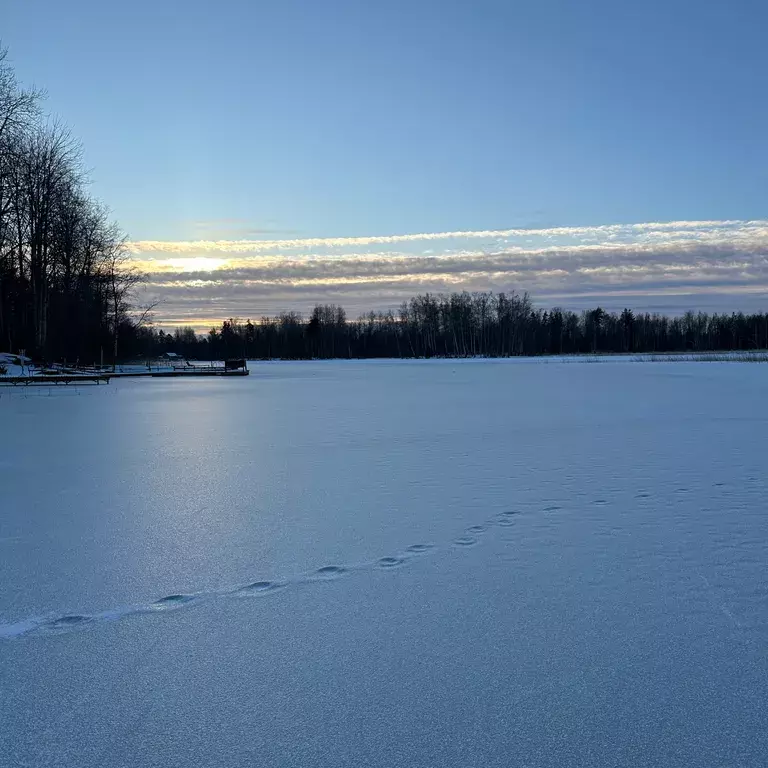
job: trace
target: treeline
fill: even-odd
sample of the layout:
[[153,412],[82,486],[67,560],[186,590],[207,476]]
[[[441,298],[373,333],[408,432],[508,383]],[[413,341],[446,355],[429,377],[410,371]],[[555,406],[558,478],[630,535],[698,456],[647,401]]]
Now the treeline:
[[140,329],[136,335],[137,353],[152,357],[166,351],[197,359],[221,359],[240,356],[255,359],[398,358],[490,356],[501,357],[518,355],[749,350],[768,348],[768,314],[709,314],[688,312],[679,317],[633,312],[627,308],[618,314],[598,308],[578,313],[561,309],[544,310],[535,308],[528,295],[462,292],[449,295],[422,295],[402,304],[397,312],[372,312],[350,322],[343,308],[333,305],[317,305],[307,320],[297,313],[285,313],[254,322],[231,319],[204,335],[197,335],[192,328],[179,328],[172,334],[150,328]]
[[105,210],[87,194],[85,174],[79,148],[66,128],[45,118],[41,111],[42,92],[21,87],[4,51],[0,49],[0,351],[25,351],[33,357],[93,360],[116,357],[121,330],[135,336],[135,328],[127,313],[129,292],[140,277],[128,268],[122,235]]

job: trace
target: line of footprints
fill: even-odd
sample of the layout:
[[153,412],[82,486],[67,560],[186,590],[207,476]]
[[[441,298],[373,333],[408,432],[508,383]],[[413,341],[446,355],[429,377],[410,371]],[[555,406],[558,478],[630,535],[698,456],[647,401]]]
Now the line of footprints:
[[[409,558],[425,555],[438,549],[435,544],[412,544],[399,556],[385,556],[373,562],[352,566],[327,565],[297,578],[279,581],[260,580],[245,585],[204,592],[168,595],[147,604],[119,608],[92,614],[68,614],[52,617],[36,617],[9,624],[0,624],[0,641],[24,637],[44,637],[87,628],[99,624],[133,616],[174,611],[198,603],[203,600],[219,597],[247,598],[264,596],[297,585],[331,581],[357,571],[372,567],[383,569],[395,569],[405,564]],[[473,525],[465,529],[464,534],[452,540],[452,546],[459,549],[473,546],[478,543],[479,537],[492,527],[507,527],[515,525],[515,517],[522,513],[517,508],[499,513],[483,524]],[[641,489],[635,493],[635,500],[648,501],[652,496],[647,490]],[[561,510],[560,506],[552,505],[542,508],[543,512],[552,513]],[[607,499],[599,498],[591,501],[596,506],[603,506],[609,503]],[[683,487],[675,488],[677,494],[687,494],[690,489]],[[716,481],[713,486],[724,490],[728,484]],[[753,482],[758,479],[751,475],[747,480]]]
[[[114,609],[93,614],[68,614],[55,617],[37,617],[10,624],[0,624],[0,640],[34,636],[50,636],[85,628],[104,622],[114,621],[132,616],[173,611],[216,597],[248,598],[265,596],[295,585],[331,581],[366,568],[394,569],[403,565],[411,558],[435,551],[438,547],[432,544],[412,544],[399,556],[385,556],[371,563],[353,566],[328,565],[297,578],[279,581],[260,580],[245,585],[206,592],[169,595],[147,604]],[[492,527],[508,527],[515,524],[515,518],[522,510],[511,509],[501,512],[483,524],[477,524],[466,528],[464,534],[451,541],[454,548],[472,547],[477,544],[480,536]],[[635,499],[647,499],[651,495],[642,489],[636,494]],[[555,512],[561,510],[560,506],[552,505],[543,508],[543,512]],[[604,499],[594,499],[593,504],[600,506],[609,503]],[[688,488],[678,488],[677,492],[687,492]],[[724,483],[715,483],[719,488]]]
[[[263,580],[232,588],[227,588],[206,592],[168,595],[147,604],[119,608],[92,614],[67,614],[54,617],[36,617],[10,624],[0,624],[0,641],[24,637],[44,637],[91,627],[100,623],[114,621],[133,616],[174,611],[198,603],[203,600],[219,597],[247,598],[264,596],[297,585],[331,581],[367,568],[394,569],[403,565],[411,558],[436,551],[438,547],[433,544],[412,544],[399,556],[385,556],[373,562],[352,566],[328,565],[297,578],[279,581]],[[501,512],[483,524],[472,525],[450,543],[456,548],[472,547],[477,544],[480,536],[492,527],[507,527],[515,525],[515,518],[522,510],[511,509]],[[644,490],[639,490],[634,497],[639,500],[647,500],[652,495]],[[542,511],[550,513],[562,510],[559,505],[544,506]],[[608,504],[607,499],[593,499],[593,504],[599,506]],[[677,493],[686,493],[689,488],[676,488]],[[714,486],[722,488],[726,484],[719,482]]]
[[[263,597],[296,585],[332,581],[366,568],[395,569],[406,564],[409,559],[437,551],[439,547],[433,544],[419,543],[407,547],[401,555],[380,557],[377,561],[351,566],[327,565],[297,578],[277,581],[265,580],[256,581],[245,585],[204,592],[168,595],[147,604],[119,608],[92,614],[69,614],[52,617],[36,617],[11,624],[0,624],[0,640],[27,637],[51,636],[91,627],[100,623],[115,621],[132,616],[154,614],[173,611],[196,604],[207,599],[226,597],[242,598]],[[514,525],[514,518],[522,512],[518,510],[508,510],[500,513],[484,524],[473,525],[465,529],[464,534],[454,539],[451,543],[454,548],[464,548],[476,545],[480,536],[493,526],[506,527]],[[560,510],[560,506],[550,506],[543,510],[550,512]]]

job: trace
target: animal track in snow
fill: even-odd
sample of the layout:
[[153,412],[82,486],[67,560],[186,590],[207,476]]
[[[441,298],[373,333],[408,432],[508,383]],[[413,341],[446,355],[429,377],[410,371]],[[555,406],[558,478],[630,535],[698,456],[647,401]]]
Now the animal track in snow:
[[515,518],[522,513],[518,510],[505,510],[496,516],[493,521],[494,524],[503,527],[510,527],[516,524]]
[[40,625],[40,629],[44,631],[59,632],[66,632],[86,626],[94,622],[95,618],[93,616],[82,614],[71,614],[52,619]]
[[316,570],[313,575],[315,580],[331,580],[339,578],[347,574],[348,573],[348,569],[341,566],[333,565],[324,566]]
[[467,528],[466,532],[471,535],[475,535],[484,533],[487,529],[487,526],[483,525],[474,525]]
[[175,610],[184,606],[194,601],[196,596],[185,594],[173,594],[159,599],[151,603],[148,608],[154,611],[166,611]]
[[[371,568],[386,569],[396,569],[406,564],[409,558],[429,553],[438,548],[432,543],[416,543],[406,547],[400,555],[385,556],[361,565],[325,565],[305,575],[291,579],[278,581],[263,579],[236,586],[204,592],[170,594],[147,603],[117,608],[93,614],[70,613],[52,617],[48,616],[36,617],[10,624],[0,624],[0,640],[27,637],[51,636],[73,631],[93,629],[99,624],[115,621],[132,616],[175,612],[204,600],[224,597],[253,598],[263,597],[284,589],[302,584],[334,581],[346,576],[356,570]],[[520,509],[508,509],[497,514],[485,523],[468,526],[463,535],[453,539],[452,545],[459,549],[472,547],[478,544],[478,536],[485,533],[494,526],[513,526],[521,513]],[[554,511],[562,508],[554,505],[544,508],[544,511]]]
[[263,596],[277,591],[284,588],[287,584],[281,582],[277,582],[264,580],[265,581],[257,581],[236,589],[232,594],[243,597],[254,597]]
[[414,554],[422,554],[430,551],[436,548],[432,545],[428,544],[414,544],[407,547],[406,552]]

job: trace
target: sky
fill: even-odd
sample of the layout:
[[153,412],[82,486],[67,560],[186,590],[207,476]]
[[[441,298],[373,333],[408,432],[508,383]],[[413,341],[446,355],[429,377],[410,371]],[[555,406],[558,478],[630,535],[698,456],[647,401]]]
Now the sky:
[[768,50],[764,43],[768,6],[758,0],[646,0],[505,0],[389,0],[385,3],[298,0],[197,2],[4,0],[0,6],[0,36],[21,81],[47,89],[46,108],[81,137],[94,195],[107,203],[129,238],[130,253],[148,277],[142,298],[161,300],[154,314],[159,325],[191,324],[201,329],[227,316],[255,317],[330,301],[342,303],[350,313],[393,307],[415,292],[459,290],[527,290],[541,306],[622,308],[655,311],[766,309],[768,303],[768,102],[765,98]]

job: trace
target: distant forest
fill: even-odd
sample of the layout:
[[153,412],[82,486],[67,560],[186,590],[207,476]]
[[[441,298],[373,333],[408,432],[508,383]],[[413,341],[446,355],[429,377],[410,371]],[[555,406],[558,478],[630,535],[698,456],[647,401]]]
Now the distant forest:
[[402,304],[397,312],[372,312],[350,321],[342,307],[318,304],[307,319],[293,312],[262,318],[258,322],[229,320],[204,335],[196,335],[192,328],[178,328],[171,334],[150,327],[138,328],[132,341],[136,357],[173,352],[189,358],[214,359],[241,357],[252,359],[407,358],[609,353],[751,350],[768,348],[768,314],[709,314],[688,312],[680,317],[635,313],[628,309],[616,314],[599,308],[577,313],[561,309],[535,309],[528,295],[461,292],[448,295],[422,295]]
[[122,234],[110,220],[107,210],[87,194],[87,181],[79,147],[66,128],[46,118],[41,111],[42,92],[21,87],[4,51],[0,48],[0,351],[25,352],[36,357],[97,360],[116,356],[122,332],[134,339],[141,321],[129,316],[129,296],[141,276],[131,270]]

